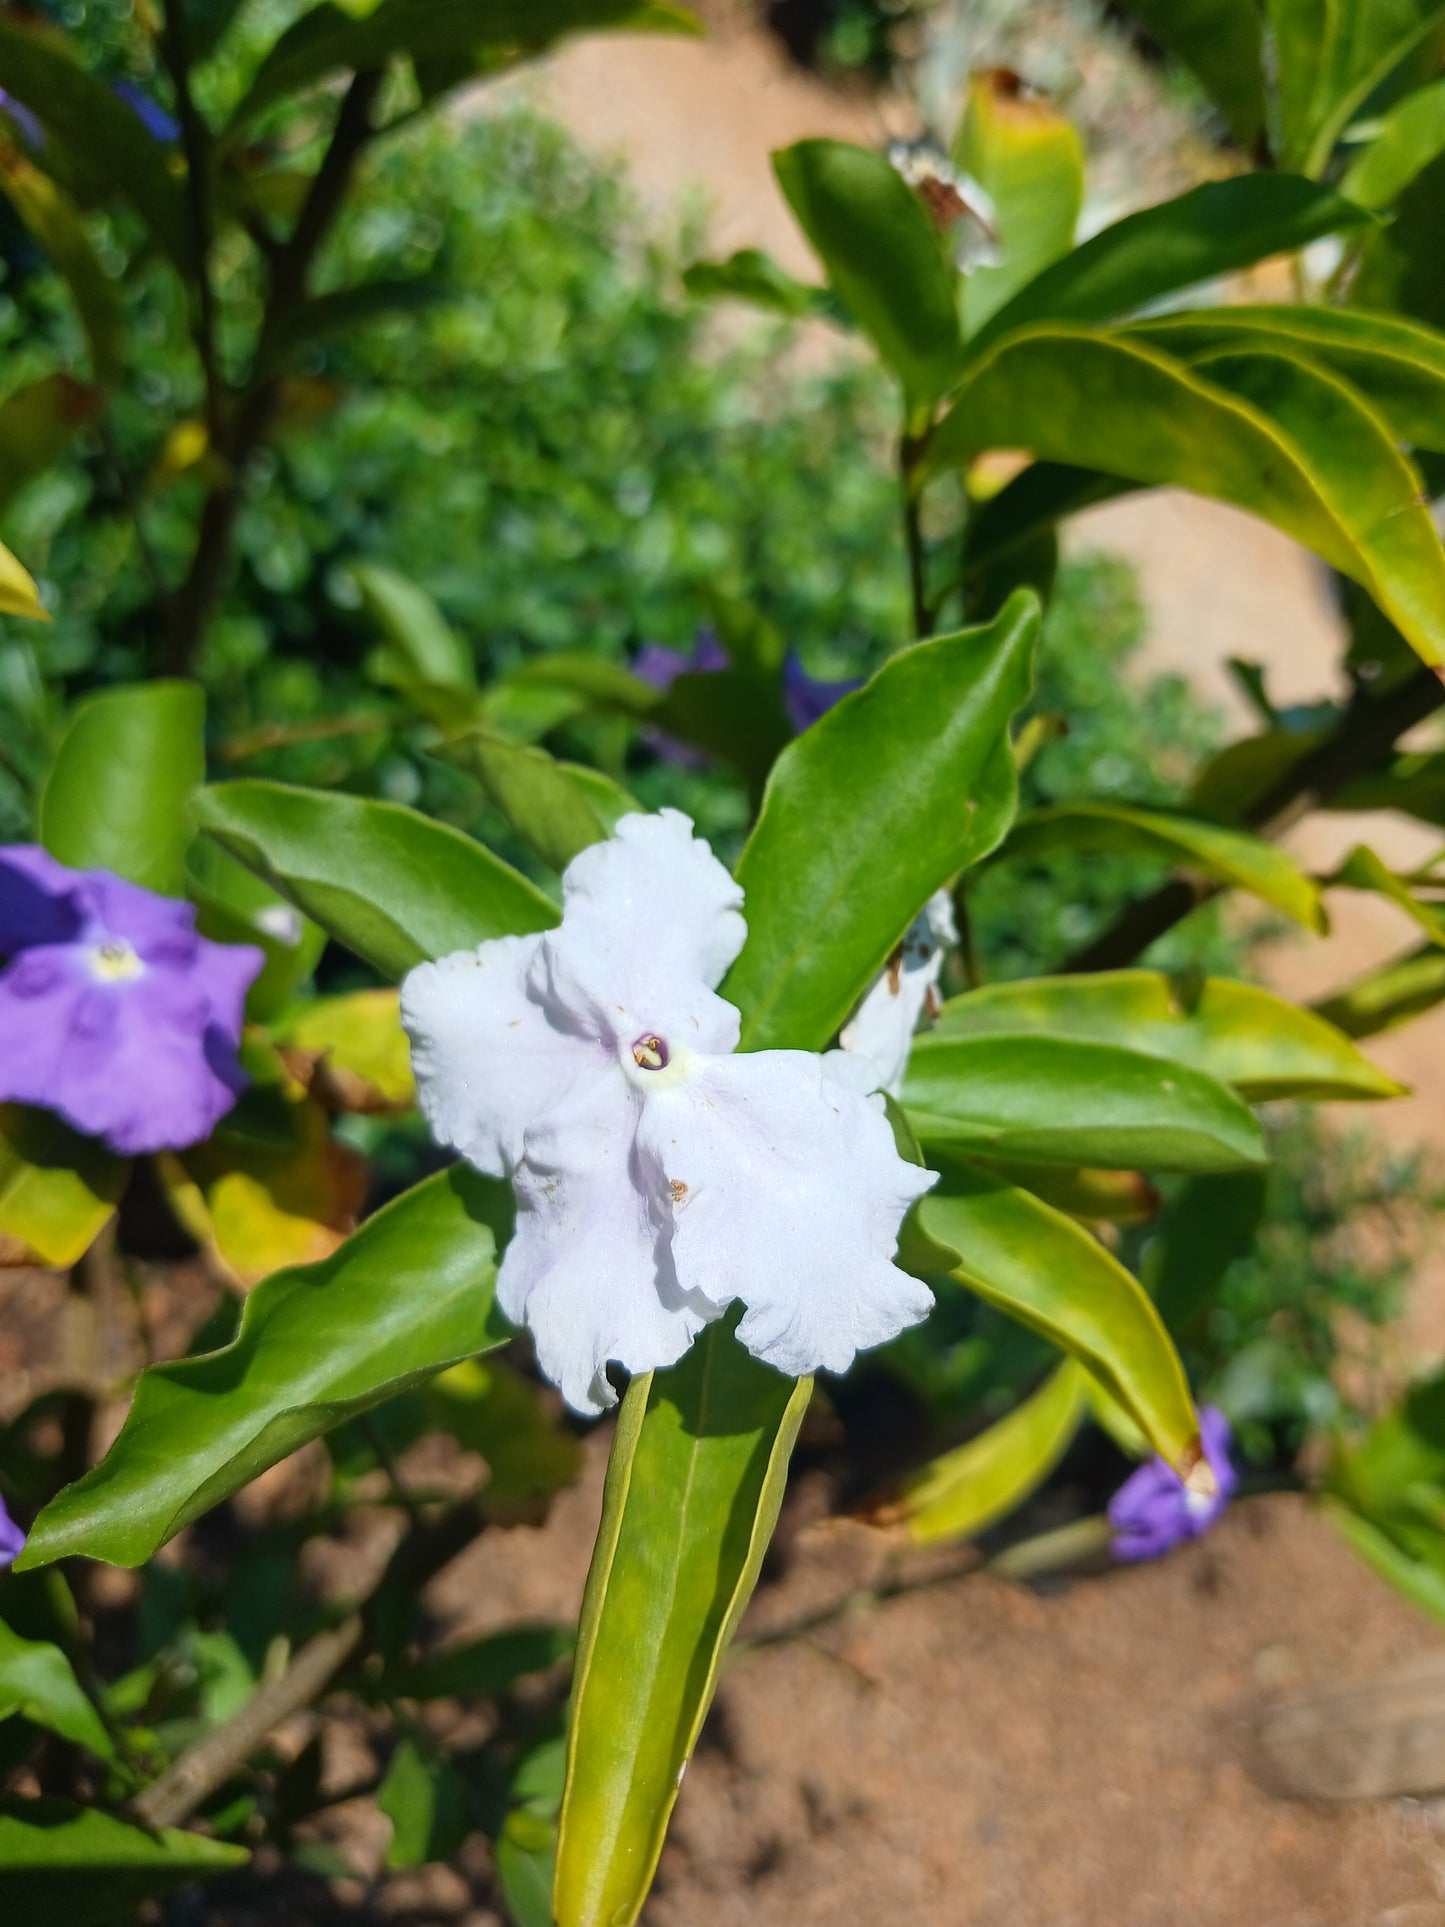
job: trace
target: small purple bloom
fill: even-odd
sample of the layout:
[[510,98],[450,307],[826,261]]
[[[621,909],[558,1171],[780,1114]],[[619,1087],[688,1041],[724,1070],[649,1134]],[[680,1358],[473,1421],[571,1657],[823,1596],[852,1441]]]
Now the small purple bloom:
[[128,80],[119,80],[111,83],[111,91],[132,110],[157,142],[168,144],[179,140],[182,131],[179,122],[146,95],[139,86]]
[[22,1551],[26,1542],[26,1534],[11,1520],[2,1498],[0,1500],[0,1570],[9,1567]]
[[789,650],[783,668],[783,701],[795,733],[801,734],[845,697],[862,687],[862,679],[850,679],[833,681],[813,678],[805,669],[794,651]]
[[0,847],[0,956],[11,958],[0,974],[0,1099],[52,1109],[74,1128],[125,1154],[184,1148],[205,1138],[246,1086],[237,1058],[246,992],[265,963],[260,949],[212,943],[196,934],[194,908],[100,871],[74,872],[35,846]]
[[1201,1443],[1218,1488],[1212,1497],[1190,1492],[1160,1456],[1141,1465],[1116,1492],[1107,1509],[1113,1532],[1112,1551],[1117,1560],[1136,1561],[1160,1557],[1182,1542],[1201,1536],[1217,1522],[1239,1483],[1229,1457],[1231,1430],[1226,1418],[1216,1407],[1200,1408]]
[[[699,628],[692,652],[682,652],[657,643],[644,644],[632,662],[633,673],[664,695],[680,674],[714,674],[728,667],[729,660],[712,627]],[[706,755],[661,731],[650,729],[644,732],[645,739],[654,753],[682,768],[697,770],[706,769],[710,760]]]

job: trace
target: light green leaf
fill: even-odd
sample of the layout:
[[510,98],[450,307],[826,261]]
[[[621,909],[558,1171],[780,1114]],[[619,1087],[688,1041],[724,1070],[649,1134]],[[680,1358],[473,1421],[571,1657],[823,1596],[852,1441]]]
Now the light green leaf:
[[1232,1087],[1251,1103],[1283,1098],[1317,1100],[1382,1098],[1401,1094],[1402,1087],[1370,1063],[1340,1031],[1314,1014],[1249,984],[1144,970],[1124,970],[1086,975],[1045,978],[988,986],[945,1003],[932,1037],[1014,1034],[1027,1031],[1108,1042],[1196,1069]]
[[1311,174],[1322,174],[1338,137],[1357,109],[1445,16],[1440,0],[1265,0],[1265,15],[1273,46],[1277,106],[1271,141],[1279,164]]
[[475,695],[476,679],[470,652],[457,636],[431,596],[402,575],[373,563],[354,564],[351,572],[360,591],[364,607],[389,644],[387,679],[398,686],[421,685],[449,694],[454,716],[458,698],[465,702]]
[[1166,295],[1236,271],[1271,256],[1298,250],[1325,235],[1350,231],[1370,223],[1370,215],[1327,188],[1295,176],[1261,172],[1203,184],[1171,200],[1134,213],[1098,233],[1039,274],[994,315],[969,346],[971,357],[1012,331],[1043,321],[1100,322],[1138,311]]
[[29,573],[7,547],[0,543],[0,614],[17,616],[49,623],[53,619],[41,603],[37,586]]
[[1226,885],[1245,889],[1307,928],[1320,932],[1325,925],[1318,887],[1282,850],[1252,835],[1180,813],[1105,802],[1053,805],[1032,813],[1018,821],[997,856],[998,861],[1026,859],[1061,848],[1085,855],[1101,852],[1156,855]]
[[1394,903],[1420,927],[1435,945],[1445,947],[1445,907],[1422,899],[1410,888],[1407,880],[1394,873],[1373,850],[1361,845],[1350,852],[1328,881],[1329,887],[1344,887],[1382,896]]
[[324,1062],[328,1103],[341,1101],[347,1110],[370,1111],[405,1110],[417,1101],[409,1044],[400,1023],[398,991],[391,989],[369,989],[332,996],[317,997],[294,1006],[269,1029],[271,1041],[294,1062],[295,1055]]
[[1341,192],[1358,204],[1373,209],[1389,207],[1419,173],[1445,151],[1445,79],[1407,94],[1388,111],[1374,136],[1352,162],[1341,183]]
[[769,779],[763,807],[737,868],[746,893],[749,938],[722,991],[744,1011],[743,1048],[822,1048],[931,892],[998,842],[1013,812],[1017,788],[1006,736],[1008,721],[1028,694],[1039,616],[1037,599],[1021,591],[988,626],[916,645],[892,658],[862,690],[845,699],[785,751]]
[[127,1422],[103,1462],[52,1501],[39,1516],[16,1567],[40,1566],[65,1556],[86,1556],[125,1566],[139,1566],[175,1533],[270,1466],[327,1430],[503,1339],[506,1330],[492,1306],[496,1250],[510,1224],[510,1193],[459,1164],[418,1185],[376,1214],[331,1257],[319,1264],[275,1273],[250,1293],[236,1340],[219,1352],[150,1368],[141,1375]]
[[194,834],[193,800],[204,779],[204,699],[198,684],[170,679],[106,691],[83,700],[75,710],[56,755],[39,804],[40,838],[53,856],[75,869],[104,868],[147,888],[178,898],[184,892],[186,852]]
[[896,1508],[913,1543],[944,1543],[971,1539],[1021,1505],[1053,1471],[1075,1435],[1086,1408],[1086,1373],[1069,1359],[1011,1412],[959,1447],[937,1457],[906,1481]]
[[1071,248],[1083,198],[1084,162],[1082,143],[1074,127],[1043,98],[1026,94],[1013,74],[1000,68],[971,75],[964,112],[953,146],[954,163],[984,188],[993,204],[1002,259],[998,266],[978,266],[963,280],[962,299],[967,332],[974,332],[1006,301]]
[[678,1367],[633,1379],[623,1404],[608,1469],[602,1520],[583,1605],[570,1719],[567,1787],[562,1811],[554,1903],[558,1927],[631,1927],[646,1897],[681,1780],[712,1697],[724,1651],[755,1583],[782,1497],[788,1458],[809,1397],[811,1380],[789,1380],[751,1358],[722,1323],[705,1330]]
[[911,1125],[924,1146],[942,1144],[986,1156],[1071,1166],[1209,1172],[1264,1162],[1265,1154],[1259,1127],[1246,1106],[1222,1084],[1200,1072],[1116,1045],[1037,1033],[967,1037],[935,1032],[916,1040],[905,1076],[902,1100]]
[[130,1169],[129,1161],[112,1153],[97,1141],[80,1136],[49,1111],[13,1104],[0,1105],[0,1247],[9,1240],[47,1266],[68,1266],[79,1260],[114,1213]]
[[114,1759],[114,1747],[98,1713],[81,1688],[70,1661],[60,1647],[47,1641],[25,1639],[0,1621],[0,1721],[16,1714],[84,1747],[103,1760]]
[[557,923],[558,911],[536,887],[478,843],[455,830],[396,804],[248,779],[210,787],[195,800],[200,827],[336,939],[395,980],[417,964],[501,935],[539,931]]
[[615,793],[611,821],[626,813],[629,800],[598,771],[582,779],[540,747],[519,744],[492,732],[477,731],[447,743],[437,753],[474,774],[522,841],[545,864],[560,873],[578,852],[608,835],[611,827],[591,800],[606,785]]
[[49,1798],[19,1801],[0,1812],[0,1871],[9,1917],[17,1924],[63,1922],[66,1927],[110,1927],[148,1898],[161,1896],[247,1862],[246,1849],[177,1828],[151,1833],[94,1807],[84,1808]]
[[826,271],[830,285],[901,382],[911,408],[924,410],[952,385],[962,357],[962,340],[956,300],[957,278],[925,207],[886,158],[867,149],[830,140],[808,140],[774,153],[774,168],[785,196]]
[[1245,150],[1252,148],[1263,128],[1266,114],[1261,21],[1257,0],[1128,0],[1128,9],[1152,35],[1192,71],[1225,116],[1235,138]]
[[1334,371],[1359,391],[1387,422],[1396,437],[1418,448],[1445,450],[1445,337],[1430,327],[1394,316],[1325,307],[1240,305],[1159,317],[1133,324],[1128,332],[1189,363],[1226,349],[1269,349],[1288,352]]
[[1139,1425],[1152,1447],[1185,1477],[1201,1462],[1198,1427],[1183,1369],[1157,1311],[1137,1281],[1084,1229],[1034,1196],[950,1155],[943,1159],[939,1185],[917,1202],[916,1216],[924,1234],[958,1255],[952,1277],[990,1304],[1045,1336],[1084,1365]]
[[[1232,503],[1275,525],[1360,582],[1427,663],[1445,660],[1445,601],[1435,580],[1445,575],[1438,537],[1430,549],[1417,479],[1380,420],[1342,382],[1281,356],[1270,358],[1269,383],[1250,380],[1248,369],[1214,363],[1207,377],[1133,338],[1052,324],[1010,336],[971,367],[929,450],[932,468],[968,462],[989,448],[1027,448],[1046,460],[1114,474],[1143,485],[1174,485]],[[1078,507],[1079,476],[1055,493],[1052,514]],[[1220,384],[1225,381],[1255,391],[1241,399]],[[1028,532],[1012,515],[1011,541]]]

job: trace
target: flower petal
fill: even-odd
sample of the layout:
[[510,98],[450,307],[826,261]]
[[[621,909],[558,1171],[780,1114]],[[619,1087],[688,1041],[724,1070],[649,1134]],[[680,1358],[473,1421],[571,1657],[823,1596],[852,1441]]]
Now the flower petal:
[[857,1011],[839,1034],[842,1048],[869,1060],[878,1071],[874,1087],[898,1094],[915,1032],[940,980],[945,946],[958,940],[948,893],[939,890],[916,917],[896,951],[864,997]]
[[542,938],[532,935],[499,938],[417,967],[403,980],[400,1017],[410,1039],[420,1104],[435,1137],[490,1175],[504,1176],[521,1160],[527,1127],[552,1109],[578,1077],[585,1075],[599,1058],[595,1045],[559,1025],[528,988],[528,976]]
[[528,1326],[540,1368],[577,1412],[593,1416],[617,1401],[604,1369],[613,1360],[634,1374],[674,1364],[717,1310],[695,1294],[684,1294],[677,1286],[667,1242],[667,1213],[652,1205],[637,1180],[634,1141],[639,1105],[617,1065],[608,1064],[585,1080],[542,1126],[528,1134],[526,1158],[513,1175],[518,1207],[516,1229],[499,1270],[497,1300],[506,1317]]
[[882,1105],[830,1079],[820,1058],[805,1052],[772,1051],[697,1061],[690,1078],[646,1096],[637,1144],[652,1168],[658,1194],[673,1208],[672,1253],[679,1281],[720,1308],[736,1297],[747,1306],[737,1335],[754,1354],[794,1377],[817,1369],[844,1372],[858,1351],[882,1343],[925,1316],[933,1303],[929,1289],[891,1263],[908,1206],[937,1180],[899,1157]]
[[741,1023],[737,1011],[713,992],[746,939],[741,889],[703,841],[693,837],[691,820],[675,810],[652,815],[631,814],[620,819],[614,836],[579,853],[564,873],[564,917],[561,927],[543,936],[533,977],[558,1004],[582,1017],[613,1048],[623,1048],[641,1033],[658,1032],[674,1045],[720,1054],[735,1049]]
[[86,878],[56,861],[39,845],[0,846],[0,958],[35,944],[62,944],[79,934],[83,918],[76,899]]

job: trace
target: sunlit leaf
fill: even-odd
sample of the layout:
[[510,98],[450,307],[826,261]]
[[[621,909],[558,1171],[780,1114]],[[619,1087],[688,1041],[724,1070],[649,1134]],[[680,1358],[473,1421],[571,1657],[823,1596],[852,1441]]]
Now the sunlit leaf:
[[69,1659],[59,1647],[51,1642],[24,1638],[0,1621],[0,1721],[17,1714],[83,1747],[104,1760],[114,1759],[113,1745],[98,1712],[81,1688]]
[[114,1213],[130,1169],[129,1161],[73,1131],[51,1112],[13,1104],[0,1105],[0,1264],[35,1262],[58,1267],[73,1264],[85,1253]]
[[270,1035],[292,1072],[331,1110],[366,1113],[407,1110],[417,1101],[409,1045],[400,1023],[398,993],[390,988],[314,998],[292,1007],[285,1017],[271,1026]]
[[0,1873],[8,1909],[16,1922],[65,1922],[67,1927],[106,1927],[147,1899],[176,1891],[208,1877],[247,1863],[246,1849],[192,1832],[166,1828],[154,1834],[94,1807],[81,1807],[49,1798],[17,1801],[0,1811]]

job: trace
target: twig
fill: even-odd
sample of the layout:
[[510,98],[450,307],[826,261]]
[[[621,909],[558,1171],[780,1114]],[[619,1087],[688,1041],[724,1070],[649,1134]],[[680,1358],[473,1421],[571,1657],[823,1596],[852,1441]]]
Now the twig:
[[214,752],[220,761],[228,763],[243,761],[272,750],[300,744],[382,732],[397,727],[396,718],[382,715],[352,716],[318,718],[294,724],[264,724],[221,743]]

